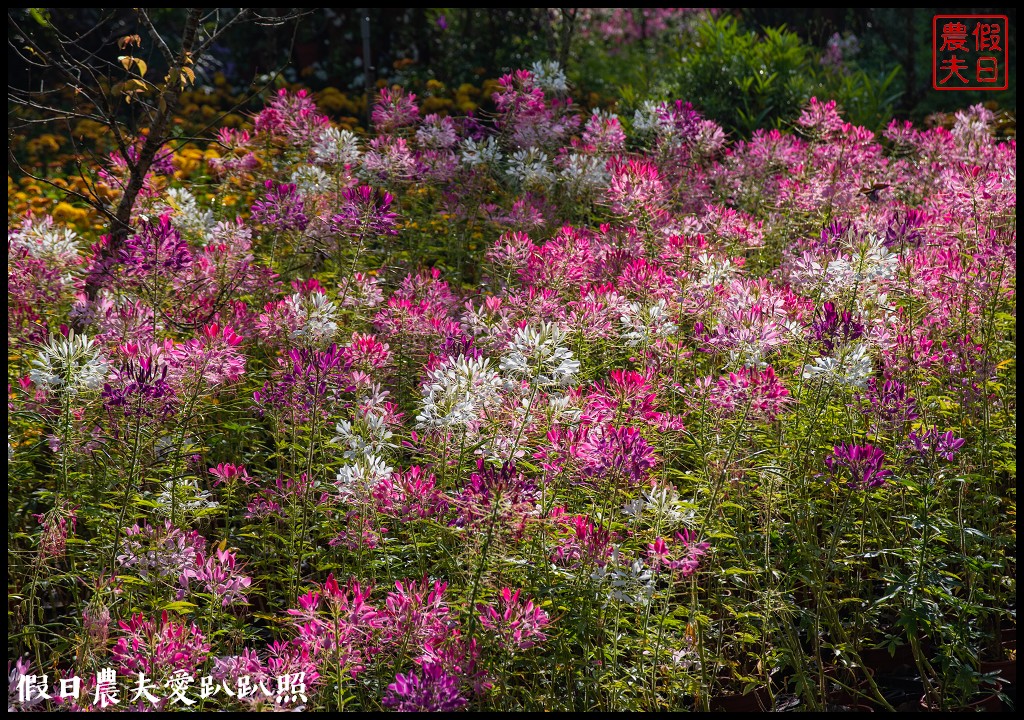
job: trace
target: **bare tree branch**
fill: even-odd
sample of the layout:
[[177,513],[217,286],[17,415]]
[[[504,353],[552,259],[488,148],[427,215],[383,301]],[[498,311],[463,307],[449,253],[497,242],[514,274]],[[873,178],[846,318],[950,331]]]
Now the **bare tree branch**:
[[146,27],[151,37],[170,68],[174,63],[173,54],[165,41],[153,24],[147,9],[143,8],[137,8],[136,10],[143,23]]

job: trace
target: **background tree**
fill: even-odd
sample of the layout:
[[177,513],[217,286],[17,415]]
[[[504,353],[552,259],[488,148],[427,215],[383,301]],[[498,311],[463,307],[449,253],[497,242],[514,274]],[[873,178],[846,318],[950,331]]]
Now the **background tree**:
[[[196,83],[196,72],[219,39],[241,23],[295,28],[304,11],[264,12],[251,8],[111,9],[62,10],[58,16],[43,8],[21,8],[8,11],[9,38],[9,163],[21,174],[52,185],[98,210],[109,222],[109,239],[95,265],[102,270],[116,254],[131,230],[132,211],[156,158],[171,140],[187,141],[174,135],[172,124],[183,91]],[[14,152],[13,135],[28,124],[65,122],[77,159],[76,172],[84,182],[84,193],[58,185],[19,163]],[[127,172],[117,200],[111,201],[97,186],[97,178],[90,169],[108,165],[95,156],[100,150],[77,142],[72,122],[90,120],[105,129],[111,147],[123,162]],[[86,282],[86,292],[93,297],[104,275],[93,272]]]

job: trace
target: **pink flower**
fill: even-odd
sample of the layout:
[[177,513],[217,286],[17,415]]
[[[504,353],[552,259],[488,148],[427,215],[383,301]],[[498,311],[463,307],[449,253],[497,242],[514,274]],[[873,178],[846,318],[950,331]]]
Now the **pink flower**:
[[489,604],[478,604],[476,609],[480,612],[479,619],[482,627],[491,632],[500,646],[512,652],[519,650],[526,650],[545,640],[546,636],[541,630],[549,624],[549,617],[544,610],[534,605],[532,600],[526,599],[520,600],[520,590],[512,591],[507,587],[502,589],[496,606]]
[[168,619],[168,613],[163,611],[159,623],[140,614],[133,615],[127,623],[121,620],[118,624],[124,633],[117,641],[111,653],[113,661],[117,664],[119,673],[129,675],[141,672],[149,676],[170,674],[175,670],[184,670],[194,674],[206,659],[210,646],[196,624],[177,623]]
[[245,466],[226,463],[220,463],[214,468],[209,468],[209,473],[215,477],[214,486],[237,479],[247,485],[255,484],[255,482],[248,474]]

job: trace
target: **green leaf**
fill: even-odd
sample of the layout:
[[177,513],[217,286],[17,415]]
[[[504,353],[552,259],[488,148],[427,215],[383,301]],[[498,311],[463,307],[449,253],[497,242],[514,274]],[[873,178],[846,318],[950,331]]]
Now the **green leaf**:
[[175,601],[165,605],[160,609],[165,610],[182,613],[186,613],[197,607],[196,604],[185,601]]
[[50,28],[50,18],[51,16],[49,10],[45,8],[29,8],[29,14],[39,25],[45,28]]

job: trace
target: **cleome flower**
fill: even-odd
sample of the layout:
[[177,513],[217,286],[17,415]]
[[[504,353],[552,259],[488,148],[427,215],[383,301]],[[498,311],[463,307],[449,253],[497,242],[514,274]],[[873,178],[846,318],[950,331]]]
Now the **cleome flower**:
[[813,363],[804,367],[802,375],[804,379],[819,380],[825,383],[859,388],[865,387],[873,372],[871,359],[866,346],[862,343],[857,343],[836,348],[834,355],[824,356],[815,359]]
[[456,358],[450,358],[428,372],[427,381],[423,384],[420,411],[416,418],[418,428],[432,428],[471,427],[480,417],[481,413],[495,406],[500,399],[501,377],[491,366],[489,358],[471,358],[461,354]]
[[557,325],[545,322],[538,327],[527,327],[518,329],[513,338],[508,351],[502,359],[500,365],[501,370],[512,378],[526,380],[535,388],[564,387],[570,384],[580,368],[580,363],[574,359],[572,352],[563,345],[565,335]]
[[85,335],[76,335],[74,330],[69,330],[67,336],[60,334],[51,335],[48,341],[41,346],[39,355],[32,363],[30,378],[42,389],[50,391],[62,391],[75,396],[82,390],[93,390],[100,389],[108,373],[108,367],[95,343]]

